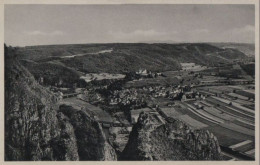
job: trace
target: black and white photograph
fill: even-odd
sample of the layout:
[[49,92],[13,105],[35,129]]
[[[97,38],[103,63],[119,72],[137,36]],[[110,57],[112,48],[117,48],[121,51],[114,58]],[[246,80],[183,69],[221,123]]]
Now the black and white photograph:
[[3,152],[4,162],[21,161],[222,161],[224,165],[226,161],[249,161],[253,163],[259,160],[259,102],[259,70],[259,49],[256,44],[259,40],[259,26],[256,22],[259,17],[258,0],[235,4],[235,3],[224,4],[200,3],[196,4],[164,3],[78,4],[4,4],[4,61],[4,90],[3,99],[4,109],[2,115],[4,120],[3,143]]

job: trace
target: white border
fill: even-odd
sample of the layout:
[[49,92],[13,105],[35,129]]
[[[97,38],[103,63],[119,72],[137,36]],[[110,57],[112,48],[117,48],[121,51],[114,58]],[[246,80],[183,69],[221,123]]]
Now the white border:
[[[220,165],[220,164],[235,165],[241,164],[246,165],[259,165],[259,0],[148,0],[86,0],[0,0],[0,57],[0,99],[0,108],[1,112],[0,117],[0,160],[1,164],[58,164],[63,164],[61,165],[70,164],[101,164],[134,164],[138,165],[153,164],[176,164],[181,165],[194,164],[199,165],[203,164]],[[107,161],[106,162],[96,161],[81,161],[75,162],[71,161],[61,162],[43,162],[45,161],[37,162],[4,162],[4,4],[255,4],[255,51],[256,73],[255,83],[256,85],[255,89],[256,93],[255,97],[256,103],[255,102],[256,128],[256,132],[255,136],[256,142],[256,154],[255,161],[198,161],[155,161],[151,162],[145,161],[136,161],[132,162],[128,161],[120,162],[115,161],[111,162]]]

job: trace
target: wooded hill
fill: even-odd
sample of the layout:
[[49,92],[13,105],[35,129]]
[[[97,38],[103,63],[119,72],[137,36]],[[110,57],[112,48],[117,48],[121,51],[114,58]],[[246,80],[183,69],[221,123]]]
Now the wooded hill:
[[[136,71],[143,67],[148,70],[157,71],[176,70],[181,69],[180,63],[185,62],[193,62],[199,64],[210,66],[218,65],[220,63],[229,63],[236,59],[248,58],[245,54],[235,49],[223,48],[216,47],[209,44],[199,43],[171,44],[155,43],[157,44],[131,43],[121,43],[119,44],[92,44],[70,45],[61,45],[39,46],[22,47],[18,49],[18,54],[20,59],[25,59],[40,63],[45,63],[51,61],[57,60],[66,66],[82,72],[97,72],[120,73],[127,71]],[[113,50],[110,52],[101,52],[105,50]]]

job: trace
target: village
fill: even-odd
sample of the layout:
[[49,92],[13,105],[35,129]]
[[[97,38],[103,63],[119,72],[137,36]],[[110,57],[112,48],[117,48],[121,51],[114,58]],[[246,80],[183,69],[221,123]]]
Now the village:
[[[68,88],[50,87],[60,100],[60,104],[79,107],[91,113],[100,123],[105,131],[108,140],[113,144],[117,146],[119,151],[122,151],[126,143],[133,124],[135,124],[141,112],[149,113],[153,116],[155,125],[160,125],[173,119],[181,120],[194,129],[203,129],[211,131],[218,139],[224,156],[226,160],[233,160],[254,159],[255,145],[254,137],[255,121],[254,102],[255,98],[254,89],[254,79],[245,73],[241,73],[241,68],[236,64],[221,66],[213,68],[209,68],[191,63],[182,63],[182,70],[177,71],[153,72],[142,69],[135,72],[135,76],[132,79],[125,81],[122,75],[116,78],[106,75],[101,78],[102,74],[93,74],[91,79],[86,80],[90,85],[86,88]],[[91,84],[92,81],[97,81],[94,75],[96,75],[100,81],[108,77],[113,80],[106,84],[100,85]],[[238,71],[239,75],[234,75],[229,72]],[[233,69],[226,69],[231,67]],[[112,134],[114,138],[111,138]]]

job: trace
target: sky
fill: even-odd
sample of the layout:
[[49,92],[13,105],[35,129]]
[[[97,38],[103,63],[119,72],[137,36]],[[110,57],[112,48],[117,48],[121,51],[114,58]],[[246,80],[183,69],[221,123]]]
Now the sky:
[[254,43],[255,29],[255,10],[253,5],[187,5],[174,4],[160,5],[147,5],[138,4],[134,5],[5,5],[5,41],[6,45],[19,46],[63,44],[100,43],[117,43],[154,42],[229,42]]

